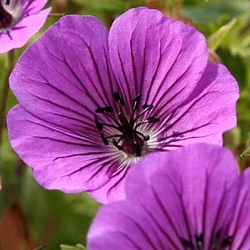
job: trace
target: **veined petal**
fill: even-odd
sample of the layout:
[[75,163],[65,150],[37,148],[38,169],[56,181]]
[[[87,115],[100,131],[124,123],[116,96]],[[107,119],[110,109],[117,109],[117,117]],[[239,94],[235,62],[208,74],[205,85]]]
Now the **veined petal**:
[[[225,197],[228,188],[230,188],[239,176],[239,170],[232,155],[225,149],[215,146],[207,144],[197,144],[188,146],[180,150],[173,151],[166,153],[155,153],[145,157],[141,161],[134,165],[128,176],[125,188],[127,194],[126,201],[113,203],[107,205],[101,208],[91,227],[88,237],[90,249],[116,249],[117,244],[116,240],[117,238],[126,246],[132,246],[128,249],[188,249],[192,244],[195,245],[199,236],[205,250],[210,250],[220,232],[224,226],[227,228],[232,219],[234,203],[228,201]],[[111,219],[112,214],[115,216]]]
[[107,106],[112,94],[111,87],[112,81],[109,69],[109,62],[106,56],[107,50],[107,31],[101,22],[92,17],[68,16],[63,18],[46,32],[41,39],[31,46],[24,54],[19,61],[10,78],[10,86],[23,107],[30,112],[35,114],[44,119],[59,125],[63,123],[70,130],[74,120],[82,121],[83,133],[85,128],[93,130],[95,109],[103,106]]
[[[156,211],[158,206],[158,218],[159,222],[164,221],[166,224],[166,219],[164,220],[162,208],[163,207],[174,225],[174,228],[169,222],[169,231],[175,229],[179,233],[176,237],[188,239],[196,233],[197,235],[205,231],[205,236],[207,242],[212,232],[217,230],[220,225],[215,225],[220,213],[219,209],[223,202],[223,197],[226,190],[239,175],[239,169],[233,157],[230,152],[222,148],[207,144],[196,144],[185,147],[181,150],[166,153],[149,155],[135,166],[131,172],[134,171],[128,180],[127,196],[134,204],[137,200],[151,211]],[[149,188],[144,195],[138,190],[142,190],[142,186],[148,186]],[[143,178],[141,173],[135,169],[143,170]],[[155,201],[147,202],[150,197]],[[141,197],[148,197],[146,200]],[[228,222],[232,218],[227,218]]]
[[142,93],[142,104],[147,103],[153,104],[155,107],[154,111],[162,110],[162,112],[169,110],[174,106],[179,105],[192,91],[201,77],[207,64],[207,48],[204,36],[193,28],[182,23],[163,16],[161,12],[144,8],[137,8],[128,11],[115,20],[110,30],[109,41],[111,64],[119,86],[128,103],[132,104],[133,100],[138,93]]
[[36,180],[44,187],[48,189],[57,189],[69,193],[74,193],[96,189],[105,184],[109,179],[112,173],[111,168],[116,162],[115,155],[110,148],[102,144],[97,135],[88,130],[88,133],[81,133],[73,130],[69,130],[62,125],[60,126],[44,120],[37,117],[33,114],[26,111],[19,105],[12,109],[8,115],[9,132],[9,136],[12,146],[24,161],[32,167],[33,174]]
[[175,145],[184,146],[193,143],[201,142],[205,140],[207,143],[218,144],[222,144],[222,133],[227,130],[236,126],[236,102],[239,97],[239,88],[236,81],[224,66],[220,64],[215,64],[209,63],[201,79],[194,90],[191,94],[188,99],[184,101],[182,105],[166,116],[166,120],[161,125],[158,133],[160,138],[158,139],[162,142],[161,146],[166,149],[171,148],[171,145]]
[[[17,1],[17,6],[13,6],[13,11],[20,12],[19,14],[16,14],[21,16],[14,24],[1,30],[0,31],[0,53],[4,53],[10,51],[11,49],[18,48],[22,47],[44,24],[51,10],[51,7],[41,11],[42,7],[49,1],[47,0],[37,1],[33,1],[29,0],[25,1]],[[19,10],[15,10],[15,8],[19,8]]]
[[43,26],[52,8],[48,8],[36,14],[27,17],[21,20],[16,26],[12,28],[9,34],[5,33],[0,33],[0,38],[1,44],[0,49],[0,53],[4,53],[14,48],[19,48],[23,46],[27,41],[29,39]]
[[231,249],[236,250],[240,249],[245,250],[249,249],[250,243],[250,219],[249,221],[250,215],[250,185],[249,187],[250,179],[250,171],[248,168],[237,181],[232,186],[230,190],[228,190],[228,194],[230,198],[228,198],[228,203],[233,203],[235,207],[234,208],[234,216],[231,216],[231,221],[230,225],[229,234],[233,239],[232,245]]
[[[151,249],[163,249],[163,245],[159,239],[159,234],[157,226],[146,211],[137,206],[128,202],[121,201],[121,202],[110,203],[108,206],[103,207],[99,210],[89,231],[88,238],[88,249],[93,250],[108,249],[112,250],[119,249],[123,250],[132,249],[140,250]],[[169,245],[169,246],[176,247],[173,245]],[[179,248],[171,248],[174,249],[181,249]],[[170,247],[165,249],[171,249]]]
[[32,0],[20,0],[24,3],[23,4],[26,8],[29,14],[33,14],[36,13],[42,9],[48,2],[48,0],[38,0],[40,1]]

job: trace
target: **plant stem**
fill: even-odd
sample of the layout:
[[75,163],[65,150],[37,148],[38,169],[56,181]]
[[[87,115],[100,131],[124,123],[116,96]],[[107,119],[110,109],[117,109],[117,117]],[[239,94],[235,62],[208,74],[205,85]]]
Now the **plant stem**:
[[7,57],[6,70],[5,75],[3,81],[2,95],[2,99],[0,101],[0,150],[1,150],[3,138],[3,134],[5,126],[6,111],[7,103],[8,99],[9,87],[8,81],[10,73],[11,73],[15,63],[15,50],[12,50],[8,52]]

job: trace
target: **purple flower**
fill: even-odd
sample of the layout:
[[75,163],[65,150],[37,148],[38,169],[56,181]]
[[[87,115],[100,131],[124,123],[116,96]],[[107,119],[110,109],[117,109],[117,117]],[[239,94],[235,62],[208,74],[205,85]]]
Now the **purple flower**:
[[10,85],[20,104],[12,109],[8,118],[9,135],[12,146],[19,155],[32,169],[35,178],[46,189],[57,189],[70,193],[87,191],[97,200],[103,203],[113,200],[124,198],[124,178],[132,165],[148,153],[156,151],[169,151],[194,142],[205,141],[221,145],[223,132],[235,126],[236,122],[235,104],[239,94],[237,83],[224,66],[208,62],[207,47],[204,36],[194,29],[180,22],[165,17],[158,11],[145,8],[139,8],[130,10],[116,19],[109,32],[100,21],[93,17],[72,15],[63,18],[46,32],[43,37],[27,50],[19,61],[10,78]]
[[11,49],[18,48],[22,47],[44,24],[49,13],[51,8],[46,9],[41,11],[41,10],[48,1],[49,0],[0,0],[0,53],[4,53],[10,51]]
[[104,206],[100,209],[90,229],[88,236],[88,250],[98,249],[143,250],[147,249],[168,250],[176,249],[181,250],[250,250],[250,170],[245,171],[241,176],[233,156],[228,150],[211,144],[193,144],[182,149],[165,153],[154,153],[147,156],[135,165],[128,176],[125,188],[127,196],[127,200],[114,202]]

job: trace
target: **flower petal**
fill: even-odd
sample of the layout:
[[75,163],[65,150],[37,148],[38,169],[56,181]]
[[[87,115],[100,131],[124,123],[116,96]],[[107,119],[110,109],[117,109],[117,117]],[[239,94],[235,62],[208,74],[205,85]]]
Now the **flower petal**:
[[[93,127],[94,113],[96,108],[107,105],[109,100],[108,95],[112,95],[110,90],[111,82],[108,61],[106,57],[107,47],[107,31],[101,22],[93,17],[68,16],[61,19],[45,33],[41,39],[31,46],[24,54],[19,61],[10,78],[10,86],[17,97],[21,105],[34,114],[39,114],[40,117],[58,124],[63,123],[70,127],[72,123],[72,119],[82,119],[83,123],[89,127]],[[61,115],[61,119],[57,118]]]
[[[128,199],[135,203],[138,202],[143,202],[144,206],[148,207],[148,211],[157,211],[159,223],[162,221],[167,222],[159,214],[163,214],[159,205],[159,200],[165,209],[174,222],[177,231],[182,238],[190,238],[190,232],[199,233],[203,232],[205,227],[206,234],[205,237],[209,237],[215,225],[218,212],[220,206],[226,189],[238,176],[239,170],[233,156],[226,150],[222,148],[207,144],[195,144],[186,147],[181,150],[172,151],[161,155],[155,154],[150,155],[137,164],[133,169],[140,169],[140,171],[136,170],[131,174],[128,180],[127,195]],[[150,193],[144,190],[142,195],[142,186],[149,186],[151,190],[151,195],[152,199],[150,199]],[[183,232],[183,227],[186,223],[186,230]],[[149,197],[145,201],[142,197]],[[165,231],[169,230],[166,224]],[[170,229],[172,224],[169,224]],[[141,178],[144,182],[142,184]],[[142,170],[144,175],[142,176]],[[153,200],[150,202],[146,201]]]
[[233,203],[235,205],[234,210],[235,210],[234,215],[235,216],[231,216],[231,223],[229,231],[229,236],[233,237],[233,241],[230,249],[236,250],[241,249],[249,249],[250,243],[250,219],[249,221],[250,215],[250,185],[249,187],[250,179],[250,171],[248,168],[231,188],[228,192],[230,196],[229,202]]
[[36,180],[44,187],[48,189],[57,189],[69,193],[73,193],[97,189],[108,182],[110,177],[109,171],[112,166],[111,162],[116,162],[113,152],[108,147],[103,145],[100,140],[89,134],[89,136],[83,134],[71,132],[66,128],[45,121],[24,110],[20,105],[16,105],[9,113],[8,118],[9,136],[12,146],[24,161],[32,167],[33,174]]
[[37,1],[31,0],[22,0],[23,3],[26,7],[27,8],[26,11],[28,11],[29,14],[33,14],[41,10],[48,2],[48,0],[41,0]]
[[88,249],[91,250],[107,249],[111,250],[122,249],[120,250],[135,249],[139,250],[150,249],[163,249],[162,245],[158,237],[157,226],[153,223],[151,219],[145,211],[140,208],[142,207],[137,207],[132,204],[128,202],[120,201],[121,202],[110,203],[106,206],[101,208],[98,212],[91,227],[90,228],[87,239],[88,239]]
[[[10,29],[6,31],[2,32],[0,32],[0,53],[4,53],[10,51],[11,49],[18,48],[22,47],[35,33],[39,31],[39,30],[44,24],[52,8],[48,8],[35,14],[29,15],[20,20],[17,24]],[[38,1],[33,1],[36,2]]]
[[165,141],[162,147],[169,150],[173,145],[178,146],[184,146],[193,143],[205,141],[208,143],[217,144],[222,144],[222,133],[236,126],[236,102],[239,97],[239,89],[236,81],[223,65],[209,63],[205,71],[203,76],[197,86],[186,101],[169,115],[172,119],[167,118],[164,124],[163,122],[158,132],[160,141]]
[[[109,40],[111,64],[121,91],[126,98],[127,102],[132,106],[133,100],[139,92],[142,94],[142,104],[147,103],[153,103],[157,110],[165,111],[179,104],[189,95],[196,85],[204,71],[207,64],[208,55],[204,36],[193,28],[182,23],[166,17],[159,11],[145,8],[136,8],[128,11],[115,20],[110,30]],[[165,102],[169,103],[166,108]]]
[[93,223],[88,236],[90,249],[113,249],[117,246],[116,237],[122,238],[121,241],[124,245],[140,243],[138,247],[134,245],[130,249],[186,249],[183,245],[191,240],[195,243],[195,237],[205,231],[204,239],[205,243],[204,249],[212,249],[207,246],[211,240],[211,236],[219,230],[222,224],[217,222],[229,223],[231,216],[226,217],[221,208],[227,205],[229,211],[233,204],[226,204],[224,198],[225,190],[232,185],[239,175],[239,170],[232,155],[225,149],[216,146],[205,144],[195,144],[179,150],[162,153],[153,153],[147,156],[132,167],[128,177],[126,185],[127,197],[125,202],[118,202],[109,204],[101,209]]

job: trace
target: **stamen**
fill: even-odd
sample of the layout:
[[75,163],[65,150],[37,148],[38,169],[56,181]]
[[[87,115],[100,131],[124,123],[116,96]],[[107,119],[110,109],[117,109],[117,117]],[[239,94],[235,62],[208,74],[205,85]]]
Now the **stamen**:
[[136,129],[143,124],[152,123],[158,122],[159,120],[159,118],[155,117],[151,117],[147,118],[147,120],[137,124],[134,129]]
[[150,136],[149,135],[145,135],[139,131],[136,131],[136,133],[142,136],[144,141],[148,141],[150,138]]
[[133,103],[133,111],[135,111],[137,109],[141,99],[141,94],[138,94],[135,99]]
[[105,145],[109,145],[109,142],[108,141],[105,137],[103,133],[101,133],[101,138],[103,142]]
[[183,238],[180,238],[182,245],[188,250],[194,250],[195,248],[192,242]]
[[[159,121],[159,117],[151,116],[139,123],[136,123],[137,119],[145,113],[153,108],[153,104],[144,104],[141,110],[138,115],[134,118],[135,114],[138,109],[140,105],[142,94],[137,94],[132,104],[132,112],[128,117],[128,115],[123,108],[125,102],[121,95],[117,92],[114,92],[113,95],[115,102],[120,106],[114,109],[110,106],[96,108],[95,112],[98,113],[105,114],[112,120],[113,124],[106,123],[101,121],[100,123],[98,116],[94,116],[94,120],[96,128],[100,132],[101,138],[104,144],[108,146],[110,142],[118,149],[123,151],[129,155],[133,155],[138,157],[142,155],[143,149],[146,143],[145,142],[150,140],[150,135],[145,135],[137,129],[140,125],[150,123],[154,123]],[[108,134],[106,137],[103,132],[105,127],[113,128],[108,130]],[[118,113],[111,114],[114,110]],[[112,133],[114,128],[116,132]]]
[[146,112],[152,109],[153,107],[153,105],[151,104],[144,104],[142,107],[142,112],[139,113],[133,120],[134,122]]
[[[211,249],[225,250],[228,247],[232,244],[233,238],[234,237],[229,236],[225,238],[222,238],[222,234],[221,230],[218,230],[215,235],[212,236],[212,244]],[[195,236],[195,244],[193,244],[192,240],[190,240],[180,237],[181,242],[184,247],[185,248],[191,250],[202,250],[204,247],[204,235],[202,234],[198,234],[196,235]]]
[[118,118],[121,124],[123,129],[121,130],[129,130],[127,131],[131,130],[130,126],[131,128],[130,124],[127,119],[124,115],[123,113],[119,113],[118,116]]
[[201,249],[199,248],[203,246],[203,243],[204,239],[203,234],[198,234],[200,235],[195,235],[196,244],[199,249]]
[[120,96],[118,92],[114,92],[113,95],[113,96],[115,100],[120,106],[124,106],[125,104],[125,103],[124,99]]
[[159,121],[159,118],[154,116],[147,118],[146,122],[147,121],[149,123],[154,123]]
[[98,118],[96,116],[94,120],[95,120],[96,129],[97,127],[98,131],[102,131],[103,127],[103,124],[99,122]]
[[113,112],[113,108],[109,106],[105,106],[107,107],[100,107],[95,110],[96,113],[109,113]]
[[221,249],[225,249],[226,247],[230,246],[233,240],[233,237],[232,236],[228,236],[227,238],[223,240],[221,245]]
[[142,107],[143,112],[144,111],[147,111],[153,108],[153,105],[151,104],[144,104]]

